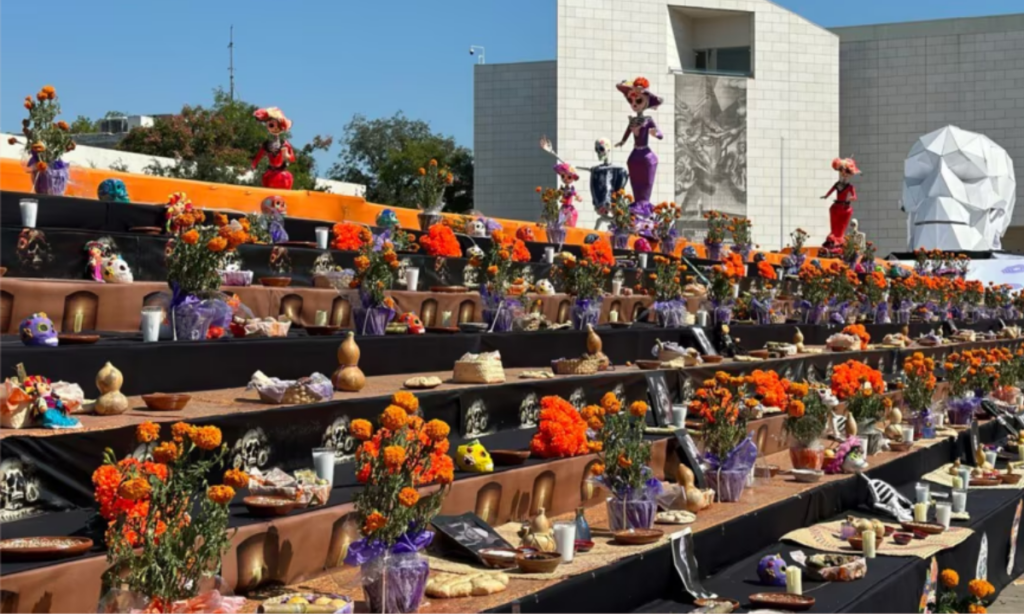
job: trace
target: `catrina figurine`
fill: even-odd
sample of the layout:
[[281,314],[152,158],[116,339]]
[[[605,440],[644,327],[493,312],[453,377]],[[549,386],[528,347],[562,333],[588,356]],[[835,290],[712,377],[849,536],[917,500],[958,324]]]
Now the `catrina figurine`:
[[279,243],[289,241],[289,236],[285,229],[284,222],[284,218],[287,214],[287,205],[285,200],[280,196],[274,195],[266,198],[261,201],[261,214],[265,216],[268,221],[268,229],[272,243]]
[[256,109],[253,116],[259,121],[263,123],[270,135],[252,161],[252,168],[256,169],[259,163],[264,157],[268,158],[269,166],[262,176],[262,186],[269,188],[275,188],[288,190],[292,189],[293,177],[287,169],[288,164],[296,162],[294,150],[289,141],[281,139],[281,135],[291,129],[292,122],[286,118],[282,111],[276,107]]
[[857,199],[856,191],[850,180],[860,173],[854,158],[835,158],[832,163],[832,168],[839,173],[839,179],[826,194],[820,198],[826,199],[835,192],[835,200],[829,209],[830,225],[830,233],[822,246],[834,253],[840,251],[845,243],[847,230],[853,214],[853,204]]
[[645,111],[657,109],[664,100],[649,90],[650,84],[647,78],[638,77],[632,81],[623,81],[615,86],[625,96],[635,116],[631,117],[621,140],[614,146],[619,147],[623,146],[632,134],[634,141],[634,147],[627,161],[629,177],[634,197],[634,201],[630,208],[634,216],[639,220],[648,220],[653,212],[653,206],[650,200],[654,184],[658,163],[658,158],[648,145],[650,134],[660,140],[664,136],[651,117],[644,115]]
[[92,280],[100,283],[104,282],[103,270],[105,261],[114,256],[117,252],[117,247],[113,240],[109,237],[102,237],[96,240],[87,242],[84,248],[88,260],[86,270],[87,273]]
[[54,347],[58,346],[58,334],[51,319],[43,312],[38,312],[33,314],[24,320],[19,324],[19,331],[20,337],[23,343],[28,346],[47,346]]
[[553,167],[555,172],[561,178],[562,184],[560,191],[560,201],[561,205],[560,214],[561,219],[567,227],[575,227],[578,219],[578,213],[575,206],[575,202],[581,202],[582,198],[577,194],[574,184],[579,178],[577,171],[572,165],[564,162],[560,162]]
[[23,381],[23,388],[32,400],[34,413],[43,428],[55,429],[76,428],[81,426],[80,420],[70,417],[68,409],[60,398],[53,394],[51,382],[48,378],[37,376],[30,376]]

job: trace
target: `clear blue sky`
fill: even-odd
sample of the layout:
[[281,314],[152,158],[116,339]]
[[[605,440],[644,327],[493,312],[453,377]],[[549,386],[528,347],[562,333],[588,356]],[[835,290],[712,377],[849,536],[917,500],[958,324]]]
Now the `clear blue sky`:
[[[354,112],[377,118],[402,110],[409,116],[429,121],[434,128],[472,147],[472,63],[468,46],[485,45],[488,64],[550,59],[556,56],[555,0],[374,0],[301,0],[294,2],[215,0],[47,0],[44,12],[30,0],[9,0],[0,8],[0,126],[6,131],[20,131],[21,99],[47,83],[56,86],[68,122],[80,114],[98,118],[111,109],[136,114],[177,112],[184,103],[209,104],[213,88],[228,85],[228,26],[235,27],[236,93],[245,100],[263,106],[280,106],[294,122],[295,141],[305,143],[315,134],[339,134]],[[1022,0],[776,0],[780,4],[825,27],[1024,12]],[[338,148],[320,159],[322,167],[333,161]]]

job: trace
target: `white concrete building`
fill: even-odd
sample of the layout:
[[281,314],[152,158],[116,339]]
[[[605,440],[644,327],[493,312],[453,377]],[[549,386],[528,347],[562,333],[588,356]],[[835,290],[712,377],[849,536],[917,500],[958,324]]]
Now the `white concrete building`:
[[[898,209],[903,187],[904,160],[919,137],[949,125],[986,135],[1005,149],[1014,161],[1016,177],[1024,177],[1024,14],[1019,14],[833,29],[840,39],[840,144],[843,155],[855,155],[863,174],[856,182],[859,198],[854,211],[868,237],[877,242],[879,255],[907,249],[906,215]],[[1024,208],[1017,207],[1002,243],[1005,250],[1024,250]]]
[[[580,168],[594,164],[593,142],[601,136],[617,143],[627,126],[630,108],[614,84],[643,75],[651,82],[651,90],[666,100],[660,108],[649,112],[666,136],[662,141],[650,139],[659,162],[652,202],[675,200],[685,207],[687,232],[700,237],[700,212],[712,209],[749,216],[754,222],[754,241],[774,249],[787,242],[789,232],[799,226],[811,233],[813,242],[823,241],[828,231],[827,204],[818,199],[836,179],[829,163],[839,152],[839,44],[837,36],[766,0],[557,0],[557,58],[552,62],[477,66],[475,90],[476,205],[486,214],[536,220],[540,203],[533,190],[536,185],[555,186],[554,159],[540,151],[537,140],[546,133],[561,156]],[[596,221],[585,172],[580,174],[580,225],[592,227]],[[613,163],[625,165],[632,141],[613,154]]]

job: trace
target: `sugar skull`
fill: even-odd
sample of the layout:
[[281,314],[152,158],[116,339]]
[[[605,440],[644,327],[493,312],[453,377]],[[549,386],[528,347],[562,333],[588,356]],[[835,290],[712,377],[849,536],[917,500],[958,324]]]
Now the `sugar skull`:
[[26,506],[30,506],[37,502],[40,497],[40,485],[33,466],[25,463],[16,458],[9,458],[0,463],[0,510],[7,512],[19,510]]
[[600,138],[595,141],[594,148],[596,154],[602,164],[608,164],[612,146],[612,144],[610,140],[606,138]]
[[457,449],[455,461],[458,467],[463,471],[481,473],[489,473],[494,471],[494,463],[489,453],[481,443],[477,439],[466,444],[460,445]]
[[599,240],[599,235],[595,233],[588,233],[584,239],[584,243],[588,245],[595,243]]
[[488,235],[486,223],[483,218],[477,218],[467,223],[467,230],[469,235],[475,237],[487,237]]
[[19,332],[22,342],[26,345],[31,346],[42,345],[54,347],[58,346],[58,339],[57,332],[51,319],[44,312],[34,313],[19,324]]
[[634,243],[633,249],[637,252],[652,252],[652,247],[645,237],[639,237]]
[[385,209],[376,217],[376,226],[383,229],[394,228],[399,226],[399,221],[396,213],[390,209]]
[[757,566],[757,574],[762,584],[770,586],[786,586],[786,571],[787,565],[784,560],[779,554],[763,556]]
[[517,238],[525,242],[530,241],[536,241],[535,235],[532,228],[529,226],[520,226],[516,232],[516,238]]
[[902,206],[908,217],[908,249],[977,250],[984,251],[1001,249],[1001,239],[1010,224],[1015,204],[1016,183],[1013,162],[1005,150],[986,136],[949,126],[921,137],[913,146],[906,160]]
[[535,287],[537,293],[542,295],[549,296],[555,294],[555,290],[554,286],[550,280],[546,279],[542,279],[537,283]]
[[397,320],[398,323],[408,325],[408,334],[421,334],[425,333],[425,328],[419,317],[415,313],[407,312],[400,315]]
[[108,202],[112,202],[129,203],[130,201],[126,186],[122,180],[113,178],[102,181],[98,187],[97,194],[98,200]]
[[265,197],[260,205],[262,214],[274,217],[287,216],[287,205],[283,197],[276,195]]
[[278,274],[286,274],[290,273],[292,269],[290,256],[287,248],[282,246],[274,246],[271,251],[269,261],[269,265],[271,270]]
[[119,255],[115,255],[104,260],[102,271],[102,277],[104,282],[111,283],[116,283],[125,284],[134,282],[132,271],[124,259]]

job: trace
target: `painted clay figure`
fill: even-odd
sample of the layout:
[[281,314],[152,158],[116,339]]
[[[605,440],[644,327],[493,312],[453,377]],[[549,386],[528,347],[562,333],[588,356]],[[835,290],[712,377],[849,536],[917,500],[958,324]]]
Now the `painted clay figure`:
[[839,179],[826,194],[820,198],[827,199],[835,192],[835,200],[829,209],[830,223],[830,232],[823,246],[827,249],[834,252],[842,249],[846,239],[846,231],[853,214],[853,204],[857,199],[855,187],[850,182],[853,176],[861,174],[853,158],[835,158],[832,163],[832,168],[839,173]]
[[560,216],[566,227],[575,227],[578,219],[578,213],[575,207],[575,202],[581,202],[582,198],[577,193],[574,184],[579,178],[575,168],[567,163],[561,162],[555,166],[554,170],[559,176],[562,182],[560,200],[561,205]]
[[260,161],[266,156],[269,162],[269,167],[262,176],[262,185],[268,188],[291,189],[293,184],[293,178],[287,167],[289,163],[294,163],[296,158],[293,147],[287,140],[282,140],[280,135],[290,129],[292,122],[286,118],[282,111],[276,107],[256,109],[254,116],[258,121],[263,122],[271,136],[263,144],[252,162],[252,168],[256,169]]
[[649,91],[649,81],[643,77],[639,77],[631,82],[625,80],[615,86],[625,96],[636,115],[630,118],[628,126],[616,148],[623,146],[632,134],[634,141],[634,148],[628,159],[627,163],[634,199],[631,209],[638,219],[648,219],[654,210],[650,201],[659,159],[648,145],[650,135],[661,140],[664,136],[651,117],[644,115],[645,111],[655,109],[662,104],[663,99]]

